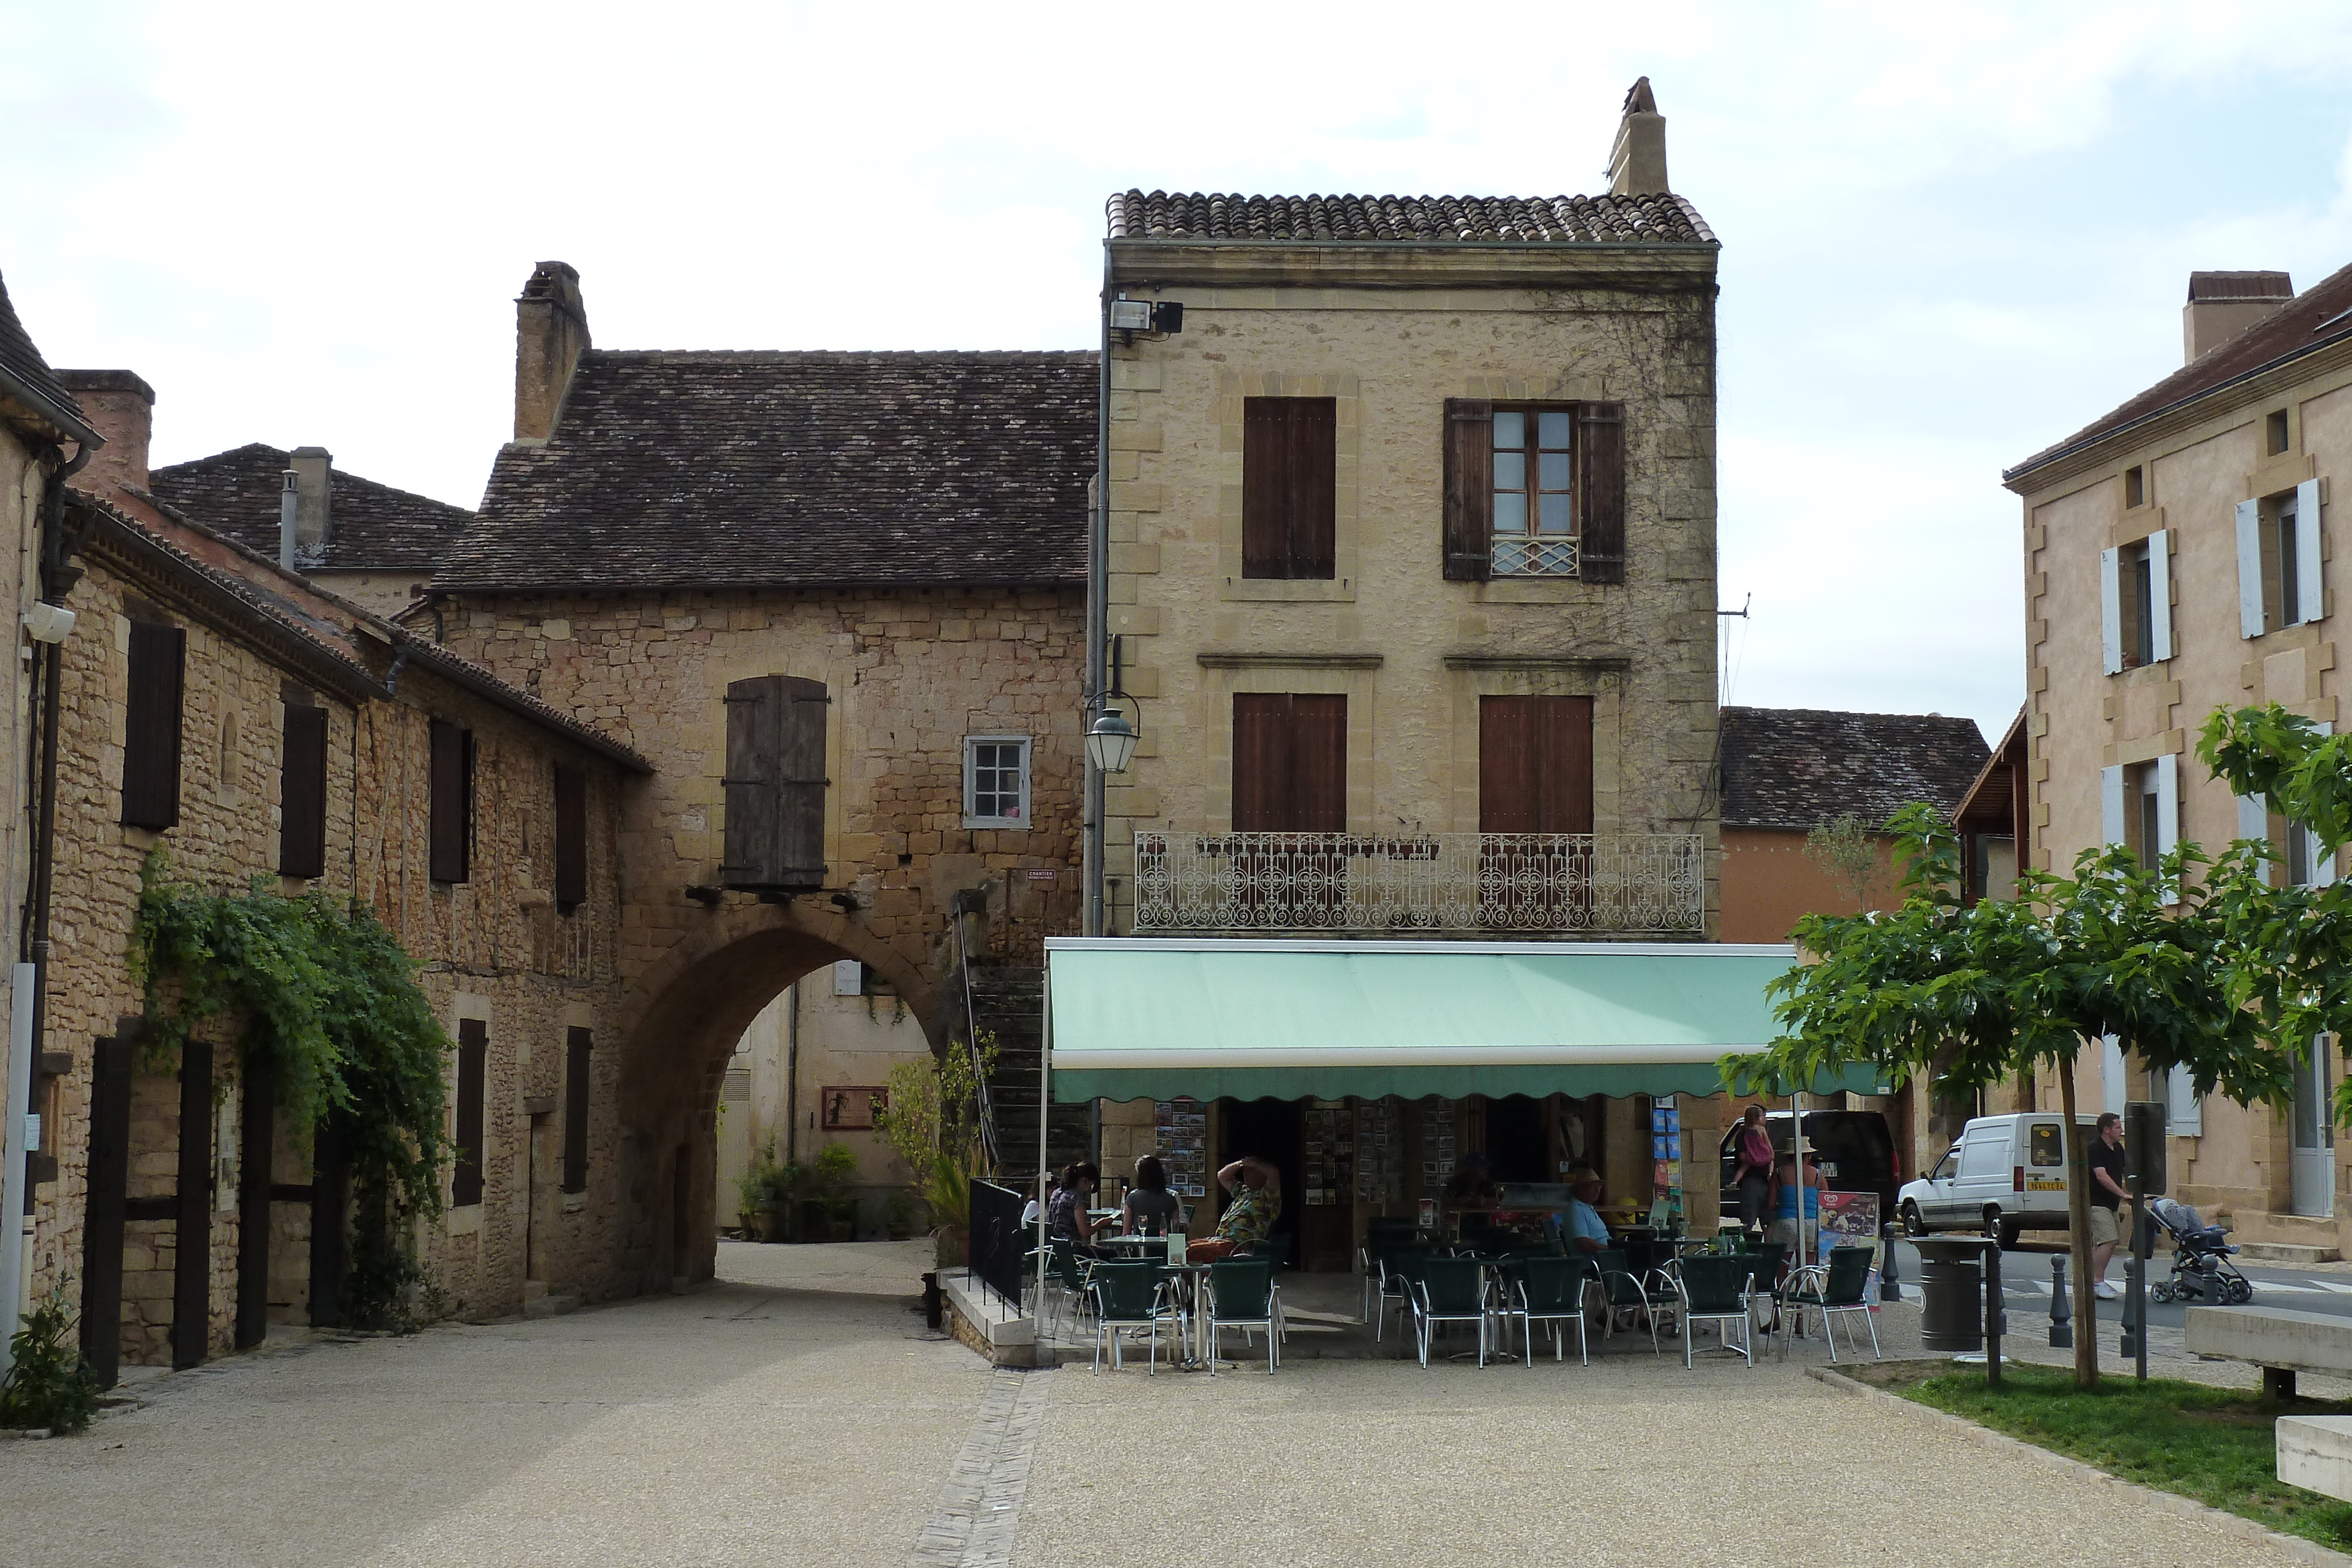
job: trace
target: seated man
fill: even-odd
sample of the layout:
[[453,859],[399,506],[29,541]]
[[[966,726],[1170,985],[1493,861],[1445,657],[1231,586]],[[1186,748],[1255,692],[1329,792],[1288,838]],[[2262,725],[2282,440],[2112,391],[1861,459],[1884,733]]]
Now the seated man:
[[1190,1243],[1187,1258],[1192,1262],[1211,1261],[1263,1245],[1282,1210],[1278,1169],[1252,1155],[1233,1162],[1216,1173],[1219,1183],[1234,1196],[1219,1220],[1214,1236]]
[[1571,1255],[1591,1255],[1611,1247],[1612,1239],[1596,1207],[1604,1189],[1601,1175],[1588,1167],[1580,1167],[1570,1173],[1571,1203],[1560,1221],[1562,1239]]

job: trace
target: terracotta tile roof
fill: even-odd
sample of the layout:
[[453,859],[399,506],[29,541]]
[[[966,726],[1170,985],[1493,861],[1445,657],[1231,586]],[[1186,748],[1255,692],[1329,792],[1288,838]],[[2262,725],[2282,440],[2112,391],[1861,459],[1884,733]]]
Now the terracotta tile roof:
[[[400,490],[338,469],[331,471],[329,538],[318,558],[300,563],[309,570],[432,570],[476,517],[468,509]],[[200,522],[274,559],[278,553],[282,474],[289,460],[286,451],[257,443],[153,471],[149,483],[153,495]]]
[[2205,353],[2075,434],[2003,472],[2005,480],[2012,482],[2063,455],[2168,410],[2352,336],[2352,267],[2347,267],[2304,292],[2257,325]]
[[1129,191],[1108,199],[1108,236],[1115,240],[1214,240],[1242,242],[1379,242],[1575,244],[1656,243],[1716,244],[1717,238],[1688,201],[1679,195],[1516,197],[1308,195],[1268,196]]
[[1877,827],[1904,804],[1925,800],[1948,815],[1957,808],[1986,763],[1990,750],[1973,720],[1958,717],[1727,706],[1721,709],[1722,822],[1727,827],[1807,830],[1850,813]]
[[5,280],[0,280],[0,397],[13,392],[22,410],[77,439],[92,433],[77,402],[60,383],[18,318],[7,295]]
[[1084,581],[1086,497],[1095,462],[1097,360],[1093,352],[703,352],[589,350],[583,356],[549,441],[509,444],[497,459],[478,525],[435,577],[436,589],[457,592],[831,585],[1063,584]]

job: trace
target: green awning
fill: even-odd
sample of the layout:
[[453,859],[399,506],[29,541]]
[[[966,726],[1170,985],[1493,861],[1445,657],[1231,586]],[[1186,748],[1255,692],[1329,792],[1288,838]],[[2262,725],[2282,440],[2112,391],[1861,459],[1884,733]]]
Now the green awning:
[[[1714,1093],[1725,1087],[1715,1064],[1725,1052],[1759,1048],[1780,1034],[1764,989],[1797,960],[1788,946],[1060,938],[1046,942],[1055,1101],[1380,1097]],[[1867,1068],[1811,1091],[1885,1092]]]

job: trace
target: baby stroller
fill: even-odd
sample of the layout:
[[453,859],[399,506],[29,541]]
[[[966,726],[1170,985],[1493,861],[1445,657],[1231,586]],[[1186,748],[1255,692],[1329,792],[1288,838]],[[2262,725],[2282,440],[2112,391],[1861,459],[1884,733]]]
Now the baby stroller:
[[2194,1208],[2172,1199],[2158,1197],[2149,1203],[2151,1217],[2174,1243],[2171,1277],[2154,1282],[2149,1292],[2155,1301],[2232,1304],[2251,1301],[2253,1286],[2231,1260],[2241,1249],[2226,1242],[2224,1228],[2206,1225]]

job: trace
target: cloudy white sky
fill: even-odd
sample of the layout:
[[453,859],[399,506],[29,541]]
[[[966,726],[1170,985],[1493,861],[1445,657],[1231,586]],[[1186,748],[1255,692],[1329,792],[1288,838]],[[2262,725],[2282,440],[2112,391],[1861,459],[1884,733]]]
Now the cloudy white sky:
[[1730,637],[1730,698],[1740,703],[1969,714],[1996,736],[2022,691],[2017,511],[1998,474],[2176,366],[2186,274],[2194,267],[2287,267],[2304,287],[2352,256],[2352,8],[2327,5],[1710,5],[1462,7],[1248,5],[1175,7],[416,3],[395,7],[0,0],[0,33],[23,68],[0,74],[0,273],[52,363],[135,368],[157,386],[159,463],[247,442],[328,444],[346,469],[470,506],[510,421],[511,298],[539,258],[578,266],[602,347],[1024,348],[1092,346],[1102,197],[1115,188],[1536,194],[1595,191],[1625,85],[1646,72],[1668,117],[1672,177],[1721,235],[1721,595],[1755,612]]

